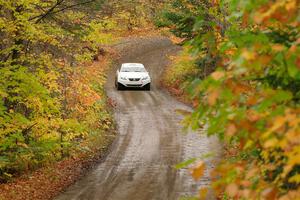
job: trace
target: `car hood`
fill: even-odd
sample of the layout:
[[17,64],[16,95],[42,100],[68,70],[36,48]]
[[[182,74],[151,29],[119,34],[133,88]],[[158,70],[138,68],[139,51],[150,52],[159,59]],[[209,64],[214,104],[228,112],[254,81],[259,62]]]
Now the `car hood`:
[[130,78],[142,78],[150,75],[146,72],[120,72],[119,75],[123,77]]

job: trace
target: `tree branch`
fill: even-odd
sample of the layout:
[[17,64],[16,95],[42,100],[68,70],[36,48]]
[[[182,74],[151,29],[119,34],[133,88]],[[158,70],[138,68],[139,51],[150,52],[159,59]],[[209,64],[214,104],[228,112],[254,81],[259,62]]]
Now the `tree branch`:
[[58,13],[71,8],[86,4],[94,2],[96,0],[91,0],[84,2],[75,4],[68,6],[65,7],[59,10],[55,11],[50,14],[53,14]]
[[37,16],[33,17],[29,19],[31,21],[37,19],[36,23],[38,23],[47,16],[54,11],[54,9],[64,2],[66,0],[57,0],[57,2],[49,9],[44,13]]
[[38,23],[43,19],[49,15],[58,13],[63,11],[69,9],[82,5],[94,2],[96,0],[90,0],[83,2],[74,4],[67,6],[64,7],[58,10],[55,10],[58,6],[62,4],[64,0],[58,0],[56,4],[47,11],[44,13],[38,16],[36,16],[28,20],[32,20],[37,19],[36,23]]

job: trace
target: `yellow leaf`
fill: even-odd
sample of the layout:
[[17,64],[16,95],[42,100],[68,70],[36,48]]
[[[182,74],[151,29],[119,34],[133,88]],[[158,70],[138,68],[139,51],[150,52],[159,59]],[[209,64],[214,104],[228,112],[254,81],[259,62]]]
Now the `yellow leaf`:
[[205,167],[205,163],[202,161],[200,161],[195,167],[190,170],[193,177],[196,181],[198,180],[203,176]]
[[24,143],[18,143],[18,146],[20,146],[24,148],[28,148],[28,145]]
[[291,129],[293,130],[288,130],[286,134],[285,133],[287,140],[291,143],[296,143],[299,141],[295,140],[298,136],[298,132],[297,134],[296,130]]
[[245,49],[244,51],[243,49],[242,56],[247,60],[254,60],[256,58],[256,54],[253,52],[251,52]]
[[282,116],[277,116],[279,117],[276,117],[273,123],[273,126],[267,131],[262,135],[262,138],[267,138],[275,131],[282,127],[286,122],[286,118]]
[[300,146],[295,146],[297,147],[294,147],[293,151],[288,153],[288,159],[289,157],[288,164],[291,165],[299,165],[300,163]]
[[206,188],[201,188],[199,191],[199,195],[200,199],[206,199],[207,193],[208,193],[208,189]]
[[270,138],[272,139],[268,139],[264,144],[265,149],[266,148],[270,148],[275,147],[278,143],[279,142],[277,138]]
[[254,144],[253,140],[249,139],[246,143],[243,149],[248,149],[254,146]]
[[285,7],[287,11],[289,11],[294,10],[297,6],[297,1],[295,0],[288,0],[290,1],[286,2]]
[[300,183],[300,174],[297,174],[295,175],[290,178],[289,177],[289,182],[294,182],[298,184]]

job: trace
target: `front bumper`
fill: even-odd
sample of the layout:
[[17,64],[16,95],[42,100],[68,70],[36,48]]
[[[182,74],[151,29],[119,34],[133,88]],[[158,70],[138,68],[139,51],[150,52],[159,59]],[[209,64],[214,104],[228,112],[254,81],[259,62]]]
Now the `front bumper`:
[[141,88],[151,83],[151,80],[141,80],[137,81],[123,80],[118,80],[118,83],[123,85],[125,87],[141,87]]

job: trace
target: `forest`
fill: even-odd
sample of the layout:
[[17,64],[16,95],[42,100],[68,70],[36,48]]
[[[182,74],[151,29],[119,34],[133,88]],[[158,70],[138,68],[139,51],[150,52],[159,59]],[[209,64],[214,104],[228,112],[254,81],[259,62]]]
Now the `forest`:
[[[127,37],[143,32],[163,35],[170,38],[183,49],[179,55],[170,58],[173,64],[167,67],[162,77],[162,85],[178,98],[193,106],[193,112],[180,111],[184,116],[183,122],[185,129],[204,130],[208,136],[217,136],[224,145],[224,155],[211,174],[212,178],[211,185],[219,199],[268,199],[293,200],[300,199],[300,11],[300,0],[294,0],[138,0],[0,0],[0,180],[0,184],[6,184],[24,174],[88,152],[94,152],[108,145],[107,140],[115,129],[111,102],[104,89],[108,69],[114,64],[110,47]],[[191,174],[197,182],[203,175],[206,166],[202,159],[195,158],[178,164],[178,168],[190,167]],[[204,199],[210,188],[201,188],[197,197],[191,199]]]

